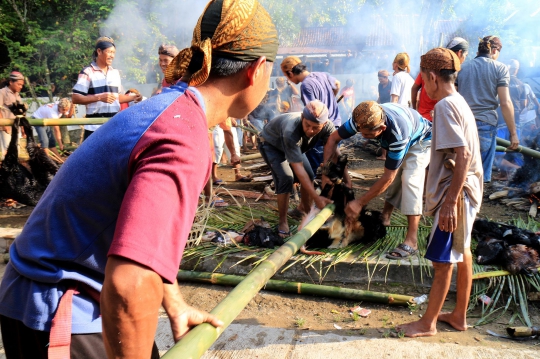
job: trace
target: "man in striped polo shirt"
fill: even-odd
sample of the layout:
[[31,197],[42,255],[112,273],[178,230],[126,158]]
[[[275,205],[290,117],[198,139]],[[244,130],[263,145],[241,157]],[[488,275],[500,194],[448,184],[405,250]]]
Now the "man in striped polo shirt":
[[[82,69],[79,75],[78,80],[73,89],[73,95],[72,99],[74,104],[79,104],[86,105],[86,117],[111,117],[120,111],[120,104],[134,101],[138,102],[142,99],[141,94],[135,97],[123,94],[119,70],[112,68],[112,62],[115,56],[115,47],[113,39],[109,37],[101,37],[97,40],[93,56],[93,62],[88,66]],[[85,125],[84,136],[84,140],[100,127],[100,125]]]
[[[364,138],[380,140],[381,147],[387,151],[383,175],[369,190],[359,198],[349,203],[345,211],[349,221],[356,221],[361,211],[370,201],[386,191],[385,203],[382,215],[384,224],[389,225],[391,215],[395,207],[399,208],[402,214],[406,215],[408,220],[408,230],[404,241],[386,255],[388,259],[404,259],[418,252],[417,235],[422,208],[425,170],[429,163],[431,139],[431,123],[420,115],[417,111],[400,104],[394,103],[378,104],[373,101],[367,101],[359,104],[354,110],[351,118],[329,137],[324,150],[324,163],[333,158],[339,142],[360,133]],[[323,184],[329,180],[323,177]]]

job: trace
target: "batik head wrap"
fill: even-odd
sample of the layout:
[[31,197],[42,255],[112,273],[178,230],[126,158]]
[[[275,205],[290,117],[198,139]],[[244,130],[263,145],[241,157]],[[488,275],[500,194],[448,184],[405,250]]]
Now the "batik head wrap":
[[447,44],[446,48],[451,50],[457,53],[460,49],[461,50],[465,53],[469,51],[469,43],[463,38],[459,37],[455,37]]
[[486,54],[487,53],[491,53],[492,48],[493,49],[497,50],[500,52],[502,49],[502,43],[499,37],[493,36],[487,36],[479,40],[478,50],[479,51],[477,52]]
[[182,50],[169,65],[165,73],[167,83],[175,83],[185,75],[195,53],[203,53],[202,67],[190,74],[189,86],[197,86],[202,84],[209,78],[212,62],[212,56],[216,56],[248,62],[255,61],[264,55],[268,61],[274,62],[277,53],[278,41],[276,28],[269,14],[257,0],[211,0],[199,19],[194,31],[191,47]]
[[24,80],[24,76],[20,72],[16,71],[12,71],[9,76],[9,80],[12,81]]
[[460,71],[461,67],[461,63],[455,52],[449,49],[445,48],[436,48],[429,51],[424,55],[421,56],[421,60],[420,67],[424,69],[439,71],[442,70],[447,70]]
[[381,106],[377,102],[373,101],[366,101],[359,104],[353,111],[352,116],[358,130],[362,129],[373,130],[378,128],[378,127],[386,122],[386,116]]
[[327,106],[319,100],[314,100],[308,103],[307,103],[303,110],[302,115],[306,120],[316,123],[320,125],[326,123],[328,119],[329,114]]
[[97,55],[97,50],[99,49],[104,50],[111,47],[115,47],[114,40],[111,38],[107,36],[103,36],[99,38],[96,41],[95,49],[92,55],[94,61],[96,60],[98,53]]
[[402,53],[398,53],[395,58],[394,61],[398,66],[398,67],[401,71],[405,71],[410,72],[409,64],[410,60],[410,58],[408,54],[404,52]]
[[165,55],[174,58],[179,52],[179,51],[176,46],[172,45],[167,45],[161,44],[158,50],[158,55]]

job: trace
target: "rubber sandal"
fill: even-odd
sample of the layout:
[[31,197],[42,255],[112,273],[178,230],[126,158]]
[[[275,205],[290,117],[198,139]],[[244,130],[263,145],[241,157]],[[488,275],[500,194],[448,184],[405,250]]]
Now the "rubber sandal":
[[[409,258],[409,257],[417,254],[419,250],[416,250],[409,246],[403,243],[402,243],[397,246],[397,247],[390,251],[386,254],[386,258],[396,260]],[[394,255],[393,253],[397,253],[399,255]]]
[[223,200],[215,200],[210,203],[211,208],[212,207],[219,208],[224,208],[229,206],[229,204]]
[[213,180],[213,185],[217,185],[215,186],[222,184],[223,182],[223,180],[219,179],[214,181]]
[[278,230],[278,235],[283,239],[290,237],[291,233],[292,232],[288,231]]

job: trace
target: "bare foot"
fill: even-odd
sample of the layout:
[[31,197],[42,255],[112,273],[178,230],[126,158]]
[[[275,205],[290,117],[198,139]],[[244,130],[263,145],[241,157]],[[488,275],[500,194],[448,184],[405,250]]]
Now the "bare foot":
[[391,223],[390,216],[386,216],[383,214],[381,219],[384,226],[390,226]]
[[382,160],[385,161],[386,159],[386,157],[384,156],[380,156],[375,158],[378,160]]
[[467,323],[465,318],[459,319],[455,317],[453,313],[444,313],[440,312],[438,317],[437,320],[448,324],[458,331],[466,331],[468,327]]
[[430,326],[425,324],[420,321],[417,321],[395,327],[399,331],[403,331],[407,337],[418,337],[433,336],[437,334],[436,328],[430,328]]

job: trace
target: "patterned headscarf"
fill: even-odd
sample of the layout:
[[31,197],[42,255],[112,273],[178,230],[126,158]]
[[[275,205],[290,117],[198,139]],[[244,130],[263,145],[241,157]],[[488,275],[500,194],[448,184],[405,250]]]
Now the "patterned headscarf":
[[9,76],[9,80],[12,81],[24,80],[24,76],[20,72],[16,71],[12,71]]
[[381,106],[375,101],[366,101],[359,104],[353,111],[352,116],[358,130],[363,129],[373,130],[377,128],[386,121],[386,115],[383,110]]
[[398,68],[402,71],[407,71],[409,74],[410,70],[409,65],[410,59],[409,55],[407,53],[403,52],[404,53],[398,53],[395,58],[394,61],[398,66]]
[[175,83],[185,75],[195,52],[199,52],[203,54],[202,68],[192,73],[189,82],[189,86],[197,86],[203,84],[208,78],[210,73],[213,55],[244,61],[254,61],[265,55],[268,61],[274,62],[277,53],[278,41],[276,28],[270,16],[257,0],[211,0],[199,19],[194,31],[191,47],[182,50],[173,60],[166,70],[165,78],[168,83]]
[[436,48],[429,51],[424,55],[421,56],[421,60],[420,67],[426,69],[439,71],[442,70],[449,70],[460,71],[461,67],[461,63],[455,52],[449,49],[445,48]]
[[172,45],[167,45],[161,44],[158,50],[158,55],[165,55],[174,58],[179,52],[179,51],[176,46]]
[[329,114],[327,106],[319,100],[314,100],[308,103],[307,103],[303,110],[302,115],[306,120],[316,123],[320,125],[326,123],[328,120],[328,116]]

